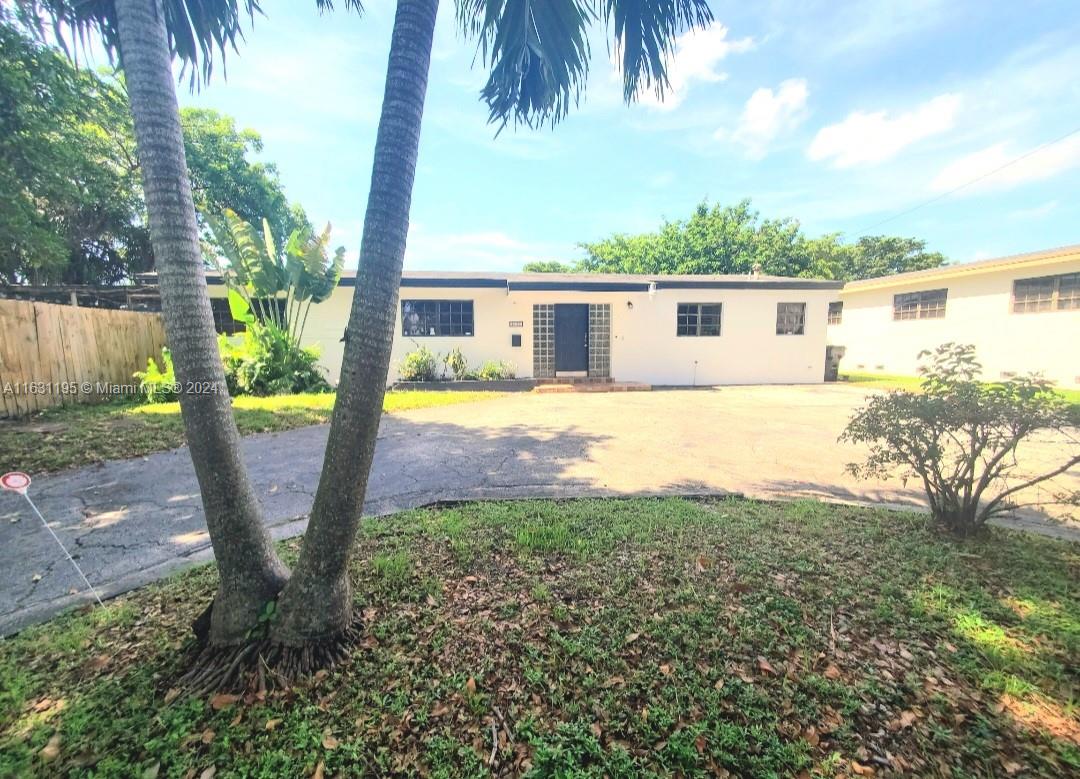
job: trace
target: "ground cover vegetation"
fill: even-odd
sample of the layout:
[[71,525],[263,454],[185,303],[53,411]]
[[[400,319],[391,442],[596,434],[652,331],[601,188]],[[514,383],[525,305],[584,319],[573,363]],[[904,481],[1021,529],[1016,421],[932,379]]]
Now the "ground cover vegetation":
[[[349,567],[355,606],[366,614],[359,646],[342,664],[286,691],[248,690],[193,699],[180,694],[178,680],[196,652],[186,626],[217,586],[214,567],[202,567],[110,602],[110,608],[64,616],[0,643],[0,776],[133,777],[428,776],[639,777],[1068,776],[1080,771],[1080,717],[1076,707],[1080,645],[1080,546],[996,528],[961,542],[939,533],[925,515],[821,504],[638,499],[466,504],[413,511],[364,524]],[[285,561],[295,561],[300,541],[279,547]]]

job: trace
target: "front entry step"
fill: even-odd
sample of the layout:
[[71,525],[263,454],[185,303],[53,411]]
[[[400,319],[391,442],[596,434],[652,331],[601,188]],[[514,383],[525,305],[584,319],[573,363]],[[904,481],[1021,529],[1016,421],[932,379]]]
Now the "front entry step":
[[550,383],[540,384],[533,389],[532,393],[544,394],[578,392],[622,392],[651,391],[652,385],[639,382],[621,382],[606,381],[593,383],[586,382],[566,383]]

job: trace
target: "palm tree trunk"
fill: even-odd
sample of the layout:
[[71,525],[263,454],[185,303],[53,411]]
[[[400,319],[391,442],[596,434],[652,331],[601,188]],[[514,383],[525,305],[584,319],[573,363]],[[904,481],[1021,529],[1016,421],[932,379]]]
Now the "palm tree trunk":
[[135,128],[151,234],[159,279],[165,327],[178,381],[184,386],[213,387],[213,392],[181,392],[180,401],[186,436],[201,491],[205,515],[221,579],[210,617],[210,641],[217,644],[242,643],[266,602],[277,597],[289,574],[277,557],[261,516],[259,505],[241,459],[239,441],[218,349],[202,262],[161,0],[115,0],[121,56]]
[[352,622],[352,598],[347,569],[362,510],[381,415],[397,313],[398,294],[409,223],[409,216],[438,0],[399,0],[393,30],[354,297],[336,401],[320,481],[300,558],[280,600],[273,636],[279,643],[291,646],[339,637]]

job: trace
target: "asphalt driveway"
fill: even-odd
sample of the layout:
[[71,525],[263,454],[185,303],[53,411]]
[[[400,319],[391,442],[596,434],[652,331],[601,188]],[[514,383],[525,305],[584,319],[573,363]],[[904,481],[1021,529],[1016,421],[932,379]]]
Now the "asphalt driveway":
[[[515,394],[491,401],[424,409],[383,417],[366,511],[373,516],[441,500],[455,499],[734,492],[758,498],[808,497],[922,506],[920,493],[898,483],[859,482],[844,474],[843,464],[858,457],[858,450],[835,441],[852,411],[866,396],[862,389],[835,385],[804,387],[771,386],[601,394]],[[102,594],[114,594],[151,581],[210,554],[196,483],[186,449],[39,478],[31,495]],[[79,578],[20,497],[0,494],[0,633],[5,634],[85,599]],[[245,457],[274,535],[282,538],[302,532],[320,469],[327,428],[320,426],[244,439]],[[1036,510],[1009,522],[1039,532],[1080,539],[1080,524],[1053,524]],[[1053,457],[1057,445],[1041,444],[1038,458]],[[1080,490],[1080,474],[1071,474],[1071,486]]]

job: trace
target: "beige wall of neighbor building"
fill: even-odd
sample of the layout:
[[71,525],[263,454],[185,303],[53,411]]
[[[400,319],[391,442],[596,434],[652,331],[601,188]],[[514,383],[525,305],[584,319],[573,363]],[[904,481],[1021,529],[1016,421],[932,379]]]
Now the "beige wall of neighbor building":
[[[474,336],[403,336],[400,302],[388,382],[397,381],[399,365],[407,353],[422,345],[443,356],[458,347],[474,369],[491,359],[512,362],[520,379],[534,376],[533,305],[583,303],[610,305],[610,374],[615,381],[634,381],[657,385],[778,384],[820,383],[824,379],[827,307],[838,293],[838,283],[768,277],[686,277],[684,289],[661,286],[679,282],[680,277],[665,277],[658,285],[644,277],[601,277],[596,275],[405,273],[400,300],[469,300],[473,302]],[[355,289],[347,277],[328,300],[312,308],[303,340],[322,349],[321,363],[336,384],[343,357],[343,335]],[[676,335],[677,308],[680,303],[720,303],[721,307],[721,335],[689,337]],[[777,303],[805,303],[805,326],[803,335],[777,335]],[[211,284],[211,296],[224,297],[224,286]],[[562,286],[558,289],[528,289],[529,283]],[[485,286],[467,286],[469,278],[482,278]],[[521,335],[521,346],[511,346],[514,334]],[[607,289],[612,285],[626,285],[626,289]]]
[[[1052,298],[1044,311],[1014,312],[1014,287],[1016,280],[1080,274],[1080,245],[1053,250],[848,283],[833,299],[843,301],[842,322],[828,326],[828,344],[846,347],[840,371],[917,375],[918,352],[949,342],[974,344],[988,380],[1001,379],[1013,374],[1039,372],[1066,389],[1080,386],[1080,308],[1071,303],[1065,284],[1061,296]],[[948,289],[944,317],[894,320],[894,295],[939,289]]]

